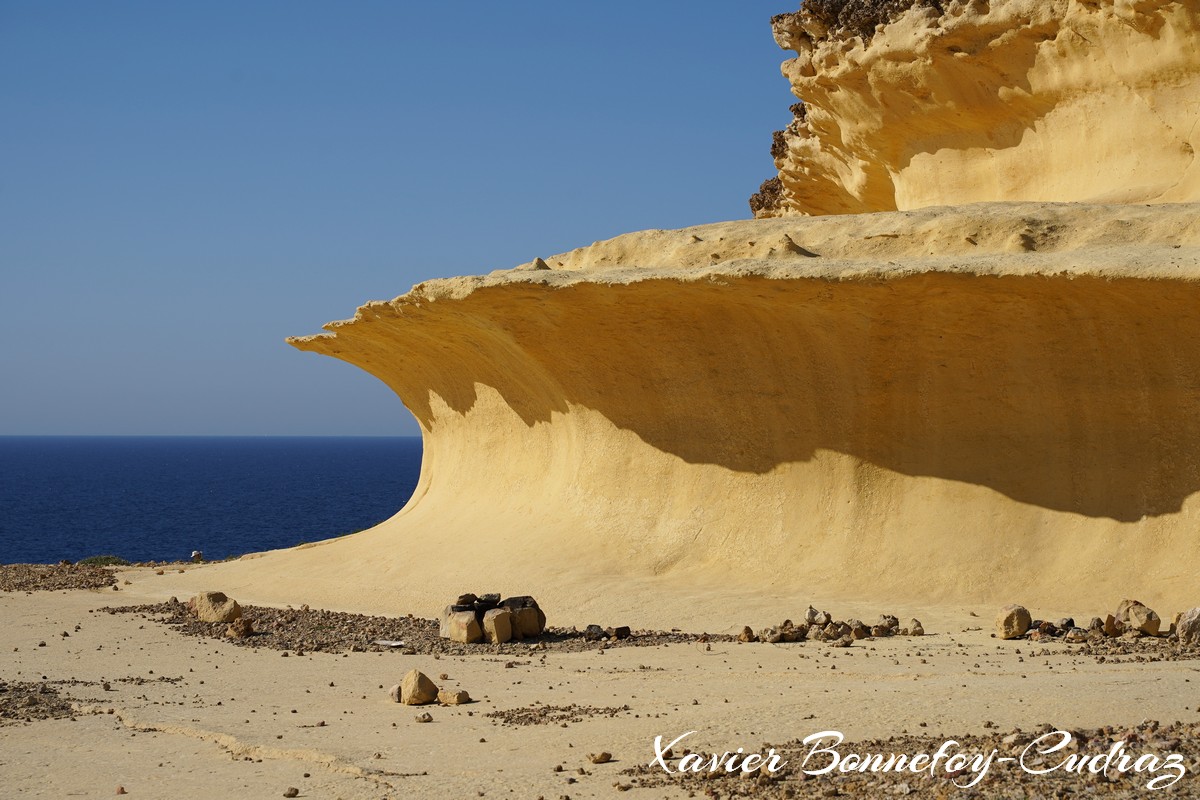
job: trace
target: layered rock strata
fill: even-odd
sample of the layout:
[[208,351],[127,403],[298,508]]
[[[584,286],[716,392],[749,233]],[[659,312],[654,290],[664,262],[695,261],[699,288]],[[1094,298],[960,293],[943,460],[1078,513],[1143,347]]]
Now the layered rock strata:
[[793,106],[793,121],[773,138],[772,152],[778,171],[750,201],[756,217],[853,213],[988,201],[1180,202],[1200,200],[1200,4],[1193,0],[921,0],[915,3],[862,0],[806,0],[799,11],[772,19],[776,43],[797,55],[781,67],[800,103]]

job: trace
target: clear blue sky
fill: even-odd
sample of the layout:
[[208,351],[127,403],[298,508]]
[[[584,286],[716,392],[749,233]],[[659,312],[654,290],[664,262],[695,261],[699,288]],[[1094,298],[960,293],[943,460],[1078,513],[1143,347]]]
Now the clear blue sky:
[[746,199],[771,172],[770,133],[789,122],[790,92],[777,67],[786,55],[771,40],[769,16],[796,8],[794,0],[453,2],[0,2],[0,375],[0,434],[413,435],[418,427],[384,385],[347,364],[290,349],[283,337],[316,332],[325,321],[348,317],[365,300],[393,298],[423,279],[491,271],[626,232],[749,217]]

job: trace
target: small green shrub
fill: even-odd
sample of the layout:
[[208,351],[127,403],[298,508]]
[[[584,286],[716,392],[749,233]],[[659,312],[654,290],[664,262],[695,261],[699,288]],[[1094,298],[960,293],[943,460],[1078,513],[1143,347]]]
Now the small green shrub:
[[100,555],[84,558],[75,563],[79,565],[104,566],[129,566],[130,562],[118,556],[112,555]]

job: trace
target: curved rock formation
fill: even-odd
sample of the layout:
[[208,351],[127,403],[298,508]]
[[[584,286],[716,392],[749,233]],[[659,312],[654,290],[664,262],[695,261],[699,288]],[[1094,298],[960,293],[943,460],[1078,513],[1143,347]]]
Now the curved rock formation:
[[207,568],[196,577],[254,602],[303,602],[323,607],[433,614],[450,598],[471,589],[537,596],[553,623],[664,625],[647,600],[671,597],[670,613],[741,625],[745,598],[845,603],[1026,602],[1089,613],[1132,595],[1165,612],[1195,606],[1193,555],[1200,541],[1200,202],[1200,92],[1200,13],[1194,0],[806,0],[802,11],[774,19],[776,40],[799,55],[783,68],[803,102],[772,148],[780,171],[751,202],[760,219],[627,235],[491,275],[430,281],[389,302],[372,302],[321,335],[289,339],[294,346],[354,363],[390,385],[421,424],[425,445],[420,484],[406,508],[372,531]]
[[926,0],[917,3],[862,0],[806,0],[799,12],[780,15],[772,21],[777,43],[798,55],[783,64],[783,73],[804,103],[793,106],[794,120],[776,135],[772,150],[779,176],[750,201],[756,217],[852,213],[987,201],[1179,202],[1200,200],[1200,4],[1193,0]]
[[1200,541],[1200,205],[1144,206],[984,204],[888,214],[744,221],[627,235],[489,276],[430,281],[389,302],[372,302],[321,335],[289,339],[294,346],[354,363],[389,384],[420,422],[426,443],[420,486],[405,510],[375,529],[313,548],[262,555],[315,605],[346,606],[348,596],[423,597],[431,609],[466,585],[547,597],[551,607],[578,611],[609,578],[705,588],[739,586],[786,595],[1000,602],[1023,597],[1075,606],[1132,593],[1155,605],[1194,603],[1194,568],[1186,559]]

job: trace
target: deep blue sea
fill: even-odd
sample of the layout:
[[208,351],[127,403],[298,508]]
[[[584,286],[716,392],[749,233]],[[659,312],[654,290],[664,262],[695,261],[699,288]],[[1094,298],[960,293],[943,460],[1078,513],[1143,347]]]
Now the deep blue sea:
[[421,442],[420,438],[230,437],[0,437],[0,563],[50,563],[112,553],[132,561],[187,560],[194,549],[213,559],[310,542],[370,527],[399,511],[414,491],[420,472]]

